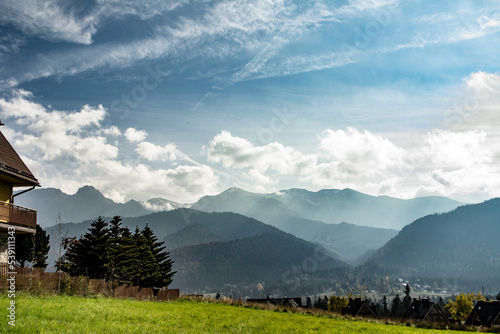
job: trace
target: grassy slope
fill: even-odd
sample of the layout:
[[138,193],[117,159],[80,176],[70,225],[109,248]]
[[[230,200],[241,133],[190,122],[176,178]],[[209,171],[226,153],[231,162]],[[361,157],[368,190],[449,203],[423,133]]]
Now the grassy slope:
[[[0,332],[35,333],[358,333],[447,333],[447,331],[438,331],[419,329],[409,327],[389,325],[293,313],[278,312],[270,310],[261,310],[227,305],[183,300],[171,302],[148,302],[99,298],[89,298],[61,296],[34,297],[20,294],[16,299],[16,327],[7,326],[5,315],[0,326]],[[6,315],[6,307],[9,301],[4,293],[0,298],[0,309],[5,310],[1,313]]]

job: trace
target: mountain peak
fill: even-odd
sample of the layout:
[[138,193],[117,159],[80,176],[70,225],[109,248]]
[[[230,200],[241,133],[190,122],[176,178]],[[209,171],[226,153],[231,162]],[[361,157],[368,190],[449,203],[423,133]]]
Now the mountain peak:
[[90,196],[88,195],[104,197],[100,191],[94,187],[89,185],[87,185],[78,189],[78,190],[75,195],[79,195]]

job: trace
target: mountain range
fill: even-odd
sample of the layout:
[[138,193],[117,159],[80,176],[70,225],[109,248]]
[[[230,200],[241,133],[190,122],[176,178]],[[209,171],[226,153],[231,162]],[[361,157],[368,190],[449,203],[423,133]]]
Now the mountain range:
[[[357,263],[371,252],[381,247],[388,241],[397,234],[397,230],[386,226],[394,226],[399,229],[416,219],[429,213],[444,212],[454,209],[462,203],[440,197],[427,197],[404,200],[384,196],[378,197],[366,195],[349,189],[339,190],[325,190],[314,192],[301,189],[292,189],[269,194],[260,194],[248,192],[238,188],[231,188],[218,195],[202,197],[199,201],[193,204],[191,208],[208,212],[222,212],[227,211],[239,213],[276,227],[295,236],[318,244],[340,255],[343,259],[352,263]],[[316,220],[323,217],[324,221]],[[341,218],[347,218],[344,222]]]
[[[205,196],[192,205],[185,205],[164,199],[156,198],[142,202],[131,200],[124,204],[116,203],[102,195],[98,190],[90,186],[81,187],[74,195],[67,195],[57,189],[37,189],[19,196],[18,204],[38,209],[38,222],[43,227],[54,225],[60,214],[61,222],[79,222],[97,218],[98,216],[111,217],[117,215],[128,218],[146,216],[140,221],[148,221],[157,215],[149,215],[155,211],[187,207],[206,212],[232,212],[256,219],[305,240],[318,244],[352,264],[358,263],[383,245],[397,234],[397,230],[375,226],[405,225],[407,220],[393,218],[404,216],[408,218],[430,213],[447,211],[461,204],[445,198],[433,197],[402,200],[383,196],[377,197],[366,195],[349,189],[339,190],[324,190],[313,192],[301,189],[291,189],[269,194],[260,194],[248,192],[238,188],[231,188],[215,196]],[[185,245],[189,239],[203,241],[228,241],[212,231],[203,231],[206,227],[190,226],[188,230],[168,239],[167,245],[171,244],[177,246]],[[170,231],[167,223],[154,221],[155,230],[162,239],[175,231]],[[336,211],[336,217],[345,217],[365,224],[355,225],[348,222],[332,223],[333,219],[321,211],[330,212]],[[362,219],[362,213],[366,211],[370,213],[370,218]],[[330,219],[330,224],[316,219],[318,218]],[[404,206],[406,211],[401,210],[400,206]]]
[[398,230],[417,219],[428,214],[435,213],[448,212],[463,204],[459,202],[443,197],[432,196],[409,199],[401,199],[385,196],[371,196],[347,188],[342,190],[334,189],[326,189],[315,192],[302,189],[292,189],[266,194],[251,193],[238,188],[231,188],[222,193],[214,196],[205,196],[191,206],[194,209],[210,212],[220,211],[228,211],[240,213],[266,222],[276,216],[286,214],[292,216],[329,223],[340,223],[345,222],[357,225]]
[[[261,286],[279,286],[290,292],[290,283],[284,279],[285,273],[302,268],[308,263],[314,261],[314,271],[305,273],[308,279],[301,277],[292,278],[290,282],[326,287],[333,282],[332,276],[338,275],[347,277],[387,275],[402,275],[406,277],[443,278],[454,280],[480,281],[494,289],[500,277],[500,198],[478,204],[455,207],[461,204],[445,198],[433,197],[404,200],[385,197],[373,197],[350,190],[326,190],[314,193],[304,190],[294,189],[268,194],[256,194],[233,187],[216,196],[205,196],[189,208],[161,198],[145,202],[130,201],[124,204],[115,203],[91,187],[84,187],[74,195],[67,195],[55,189],[34,190],[24,205],[40,209],[46,217],[53,209],[76,219],[85,216],[94,219],[101,215],[109,219],[115,215],[123,216],[123,225],[133,230],[148,225],[165,244],[175,262],[176,278],[172,287],[202,291],[245,285],[251,289]],[[406,219],[421,212],[422,216],[407,224],[400,230],[351,224],[346,222],[328,223],[317,219],[326,215],[315,211],[328,210],[332,212],[338,210],[337,217],[347,215],[355,220],[367,214],[354,211],[366,211],[371,213],[371,224],[394,225],[402,216]],[[51,238],[51,249],[48,262],[54,264],[58,236],[78,237],[84,234],[90,225],[88,218],[79,223],[66,223],[45,228]],[[317,253],[326,254],[321,261],[316,261]],[[173,210],[152,212],[161,207]],[[398,205],[402,205],[410,212],[403,212]]]
[[92,186],[84,186],[78,190],[75,194],[69,195],[58,189],[50,188],[35,189],[16,198],[16,204],[37,210],[37,222],[43,228],[55,225],[60,217],[62,222],[81,222],[85,220],[94,219],[100,216],[112,217],[116,215],[124,217],[136,217],[159,211],[166,211],[185,206],[184,205],[171,201],[159,198],[155,198],[142,202],[131,200],[125,203],[117,203],[106,197],[100,192]]

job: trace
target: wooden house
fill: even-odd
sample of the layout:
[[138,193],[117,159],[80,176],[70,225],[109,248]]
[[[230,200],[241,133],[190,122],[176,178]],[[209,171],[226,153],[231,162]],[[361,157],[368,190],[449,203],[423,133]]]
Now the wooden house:
[[[31,172],[5,137],[0,131],[0,263],[7,263],[8,240],[9,232],[17,234],[25,234],[27,233],[34,234],[36,230],[36,224],[37,212],[31,209],[15,205],[14,203],[15,197],[35,188],[40,185],[38,181]],[[14,193],[15,188],[24,188],[29,187],[29,189]]]
[[410,319],[424,320],[432,322],[441,322],[450,323],[447,317],[441,309],[436,303],[432,302],[428,299],[418,300],[414,298],[412,303],[409,307],[406,313],[405,318]]
[[500,328],[500,301],[492,301],[488,302],[484,301],[478,301],[475,306],[473,310],[466,320],[465,325],[478,326],[493,327]]
[[368,301],[364,301],[360,298],[349,298],[349,302],[347,306],[342,309],[342,315],[350,315],[354,317],[361,316],[361,317],[372,318],[378,319],[378,315],[375,309],[369,306]]

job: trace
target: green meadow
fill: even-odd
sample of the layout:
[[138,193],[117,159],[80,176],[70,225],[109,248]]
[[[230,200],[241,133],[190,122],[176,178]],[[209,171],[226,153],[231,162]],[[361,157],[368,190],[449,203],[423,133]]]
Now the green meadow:
[[16,327],[8,325],[7,308],[10,301],[4,293],[0,299],[4,315],[0,326],[1,332],[24,333],[267,333],[398,333],[449,333],[453,331],[420,329],[408,326],[387,324],[305,313],[295,313],[279,310],[259,309],[211,302],[184,300],[160,302],[128,300],[99,297],[82,297],[58,295],[36,296],[23,294],[16,296]]

